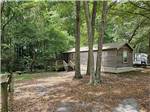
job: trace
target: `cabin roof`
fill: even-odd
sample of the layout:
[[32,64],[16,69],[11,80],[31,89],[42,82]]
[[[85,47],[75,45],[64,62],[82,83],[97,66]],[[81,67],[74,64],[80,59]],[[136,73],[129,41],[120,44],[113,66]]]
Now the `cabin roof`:
[[[133,49],[132,48],[128,43],[124,42],[119,42],[121,43],[109,43],[103,44],[103,48],[101,49],[105,50],[114,49],[119,49],[125,45],[127,45],[132,51]],[[80,51],[83,52],[84,51],[88,51],[88,47],[86,46],[84,47],[80,47]],[[71,49],[64,53],[68,53],[75,52],[75,48],[73,48]],[[98,50],[97,46],[93,46],[93,50],[96,51]]]

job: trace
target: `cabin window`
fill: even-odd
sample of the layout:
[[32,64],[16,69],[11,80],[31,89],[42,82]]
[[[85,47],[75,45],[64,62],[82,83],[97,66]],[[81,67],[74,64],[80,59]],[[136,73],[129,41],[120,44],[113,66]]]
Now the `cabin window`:
[[123,53],[123,63],[127,63],[128,59],[128,54],[126,50],[124,50]]

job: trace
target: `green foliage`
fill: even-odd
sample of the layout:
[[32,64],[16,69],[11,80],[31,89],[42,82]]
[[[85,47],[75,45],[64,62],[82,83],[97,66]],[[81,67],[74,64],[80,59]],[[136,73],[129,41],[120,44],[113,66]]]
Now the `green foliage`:
[[[114,41],[127,41],[132,37],[133,33],[134,35],[130,42],[132,47],[135,48],[135,52],[143,52],[148,53],[148,41],[150,26],[149,18],[150,16],[149,10],[150,12],[148,5],[149,7],[150,2],[146,1],[141,1],[137,2],[121,2],[116,5],[110,10],[109,18],[108,22],[109,22],[108,28],[111,24],[112,28],[112,29],[110,33],[108,34],[112,36]],[[137,27],[138,26],[140,27]]]
[[[1,29],[2,27],[1,36],[1,53],[2,65],[4,61],[5,67],[11,63],[17,63],[16,65],[22,68],[26,68],[31,65],[34,60],[34,52],[36,51],[35,55],[35,59],[36,63],[40,63],[43,65],[48,62],[44,61],[46,60],[56,58],[57,55],[73,47],[74,47],[75,29],[75,2],[61,2],[55,1],[51,2],[47,1],[37,1],[35,0],[31,1],[11,1],[13,2],[6,1],[1,3]],[[150,2],[148,1],[140,1],[138,2],[118,2],[109,9],[107,20],[107,28],[105,34],[104,43],[119,41],[128,41],[132,35],[136,26],[140,24],[140,22],[144,20],[144,21],[136,31],[131,41],[131,45],[134,47],[136,52],[148,52],[148,40],[150,28],[150,8],[149,10]],[[81,23],[80,27],[81,31],[81,46],[86,46],[88,43],[86,25],[84,12],[83,7],[81,2],[81,11],[80,13]],[[99,33],[100,22],[101,10],[100,10],[102,5],[101,2],[98,2],[96,22],[96,28],[94,40],[94,44],[97,44],[97,40],[100,34]],[[17,48],[20,49],[25,47],[27,49],[23,49],[23,52],[19,58],[17,57],[18,53]],[[92,2],[90,2],[90,12],[92,8]],[[21,65],[21,63],[29,63],[27,64]],[[109,2],[110,5],[113,2]],[[3,68],[6,70],[6,67]]]
[[[19,68],[16,66],[19,66],[20,70],[25,69],[26,65],[30,66],[30,64],[34,61],[38,62],[38,60],[36,59],[44,60],[57,57],[55,56],[67,50],[71,47],[73,47],[74,41],[74,37],[70,34],[72,33],[69,34],[67,30],[71,30],[71,29],[64,27],[64,20],[66,19],[64,16],[60,15],[62,13],[60,12],[54,8],[52,8],[58,5],[56,4],[52,2],[36,2],[32,1],[28,2],[18,1],[20,2],[12,2],[12,4],[9,3],[11,2],[4,2],[3,7],[4,5],[4,9],[2,15],[2,23],[8,23],[3,31],[3,35],[4,41],[3,41],[1,46],[2,50],[2,58],[3,60],[7,60],[7,63],[12,57],[14,62],[11,62],[16,65],[14,68]],[[21,50],[22,55],[19,59],[18,59],[13,58],[18,55],[18,51],[15,51],[14,47],[12,46],[16,46],[16,44],[19,50],[23,47],[29,48],[25,50]],[[27,55],[25,55],[22,52],[26,52]],[[35,61],[33,58],[35,54]],[[62,4],[58,4],[59,7]],[[15,16],[11,19],[9,19],[13,16]],[[34,50],[36,52],[34,55]],[[24,63],[28,63],[28,64],[24,64]],[[5,24],[1,25],[4,26]]]

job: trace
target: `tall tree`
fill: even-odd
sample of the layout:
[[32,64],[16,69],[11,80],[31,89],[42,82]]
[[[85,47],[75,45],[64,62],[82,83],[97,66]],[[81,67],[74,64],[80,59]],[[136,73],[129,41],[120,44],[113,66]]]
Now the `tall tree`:
[[[95,29],[95,25],[96,13],[97,5],[97,1],[94,1],[93,3],[92,16],[90,17],[91,19],[92,35],[92,37],[90,38],[94,39]],[[90,57],[90,53],[88,50],[88,56],[87,69],[86,75],[90,75],[90,67],[91,63],[89,57]],[[94,41],[94,40],[93,39],[93,41]]]
[[76,1],[76,31],[75,46],[75,74],[74,78],[77,79],[83,78],[82,77],[80,71],[80,1]]
[[150,31],[149,33],[149,41],[148,54],[148,64],[150,64]]
[[89,56],[90,68],[89,66],[90,71],[89,69],[90,75],[90,83],[93,84],[94,82],[95,77],[94,74],[94,63],[93,48],[93,41],[92,30],[91,19],[90,15],[89,6],[87,1],[84,1],[84,5],[85,15],[87,27],[88,36],[88,40],[89,52]]
[[15,2],[11,2],[13,3],[11,4],[7,1],[1,1],[1,17],[2,15],[1,20],[2,24],[1,25],[1,31],[2,29],[1,34],[1,41],[3,44],[5,40],[4,35],[6,27],[7,27],[14,18],[15,16],[15,11],[14,13],[13,9],[15,6]]
[[102,53],[103,42],[106,25],[106,21],[107,13],[108,7],[107,9],[108,5],[107,7],[107,1],[102,1],[102,12],[101,21],[100,32],[98,42],[98,48],[97,57],[96,68],[95,79],[95,83],[100,83],[101,81],[101,77],[100,79],[101,73],[101,67]]

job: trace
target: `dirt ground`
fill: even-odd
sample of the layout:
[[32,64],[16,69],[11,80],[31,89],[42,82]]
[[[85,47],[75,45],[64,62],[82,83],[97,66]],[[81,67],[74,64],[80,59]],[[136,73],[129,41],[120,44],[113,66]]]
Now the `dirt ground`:
[[[102,84],[97,86],[92,86],[88,84],[89,77],[88,76],[84,76],[84,78],[80,80],[72,80],[74,73],[75,72],[59,72],[56,76],[52,76],[46,75],[48,77],[44,77],[34,78],[30,80],[26,80],[18,81],[15,82],[14,105],[14,112],[56,112],[60,105],[66,105],[70,107],[71,107],[71,112],[112,112],[112,109],[118,105],[121,101],[127,98],[134,98],[138,102],[140,110],[140,112],[149,112],[150,108],[150,69],[145,69],[144,71],[138,72],[134,72],[119,74],[113,74],[103,73],[102,80]],[[53,74],[51,73],[46,73],[49,74]]]

